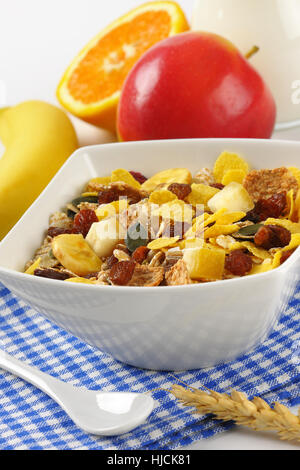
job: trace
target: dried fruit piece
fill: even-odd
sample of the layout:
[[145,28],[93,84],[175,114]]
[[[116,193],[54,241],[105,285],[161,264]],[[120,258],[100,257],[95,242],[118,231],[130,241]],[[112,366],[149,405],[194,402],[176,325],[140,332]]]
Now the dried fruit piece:
[[148,193],[144,190],[133,187],[126,183],[120,182],[113,182],[107,186],[102,186],[99,191],[98,196],[98,204],[105,204],[110,203],[117,200],[121,198],[125,198],[126,197],[131,204],[135,204],[144,198],[148,197]]
[[291,221],[286,219],[281,219],[269,218],[263,223],[266,225],[277,225],[284,228],[288,230],[291,234],[300,233],[300,223],[296,223],[292,222]]
[[218,157],[215,163],[213,173],[214,173],[214,177],[217,183],[222,183],[223,178],[228,171],[233,170],[242,170],[246,175],[249,171],[249,166],[246,161],[236,154],[231,153],[225,151]]
[[154,267],[145,265],[141,265],[137,264],[135,267],[134,272],[128,286],[137,287],[152,287],[160,285],[164,278],[164,271],[163,267]]
[[90,273],[100,271],[102,265],[101,261],[89,245],[82,235],[68,234],[60,235],[54,238],[52,242],[52,248],[54,255],[64,267],[79,276],[84,276]]
[[191,284],[191,280],[185,261],[181,258],[176,264],[167,271],[165,275],[166,283],[169,286],[174,286]]
[[255,223],[263,221],[270,217],[274,218],[278,218],[285,212],[287,204],[286,194],[287,193],[284,192],[280,193],[274,194],[268,198],[262,198],[257,201],[253,209],[247,213],[245,219],[251,221]]
[[280,264],[283,264],[295,251],[295,249],[292,249],[281,253],[280,262]]
[[92,225],[90,230],[86,238],[86,240],[88,243],[99,257],[99,258],[109,256],[113,251],[116,246],[125,236],[126,232],[121,226],[117,218],[112,216],[111,218],[105,219]]
[[146,259],[149,252],[149,249],[145,246],[140,246],[133,252],[132,257],[131,259],[135,262],[139,264],[142,264]]
[[232,182],[226,186],[223,190],[219,192],[208,201],[208,206],[212,212],[216,212],[216,211],[224,208],[228,211],[241,211],[246,213],[251,210],[255,206],[250,196],[246,190],[240,183]]
[[210,281],[222,279],[223,274],[224,270],[225,260],[225,254],[224,250],[220,249],[213,249],[204,247],[202,248],[198,248],[188,249],[184,250],[183,258],[187,266],[188,271],[190,276],[192,280],[206,280]]
[[257,258],[264,260],[269,259],[270,257],[270,253],[264,249],[256,246],[255,244],[249,241],[244,241],[242,242],[237,242],[233,244],[229,247],[229,250],[232,251],[240,249],[242,250],[246,249],[253,255]]
[[271,170],[267,169],[251,171],[246,177],[243,184],[254,201],[255,202],[260,199],[264,199],[268,196],[284,192],[287,192],[293,188],[295,195],[298,189],[298,182],[291,172],[286,167],[282,167]]
[[112,284],[116,285],[123,286],[127,285],[131,279],[136,266],[135,262],[131,261],[122,261],[113,265],[111,269],[110,268],[109,278],[112,283]]
[[143,184],[146,180],[147,182],[147,179],[142,173],[133,171],[130,171],[130,174],[141,184]]
[[56,227],[49,227],[47,233],[47,235],[53,238],[59,235],[64,234],[68,234],[72,233],[72,231],[71,229],[67,229]]
[[93,223],[98,222],[98,218],[94,210],[85,209],[83,210],[82,210],[75,216],[73,226],[72,233],[81,233],[85,239]]
[[124,169],[115,169],[111,174],[111,182],[120,182],[120,181],[125,183],[132,187],[139,189],[141,188],[141,184],[133,177],[131,173]]
[[254,239],[254,243],[258,246],[268,250],[275,247],[283,247],[289,245],[291,238],[291,233],[286,229],[282,227],[274,225],[266,225],[261,227],[256,234]]
[[241,250],[236,250],[231,252],[227,257],[226,255],[225,266],[226,270],[237,276],[243,276],[249,272],[252,268],[252,260],[250,256],[245,253]]
[[176,195],[178,199],[183,200],[192,192],[191,186],[188,184],[172,183],[172,184],[168,186],[168,191],[169,191]]
[[168,220],[163,220],[163,224],[164,224],[162,231],[160,235],[164,238],[168,238],[179,237],[179,240],[183,238],[185,233],[190,229],[191,225],[190,223],[184,222],[175,221],[171,220],[167,221]]
[[71,277],[71,275],[65,272],[58,271],[50,268],[43,268],[41,269],[35,269],[34,274],[34,276],[42,277],[51,279],[60,280],[65,280]]
[[192,180],[192,176],[189,170],[185,168],[174,168],[172,169],[168,169],[160,172],[156,174],[150,178],[142,185],[142,189],[146,191],[151,192],[155,190],[155,188],[161,184],[166,184],[170,185],[172,183],[179,183],[190,184]]
[[224,189],[225,185],[221,183],[215,183],[208,185],[211,186],[213,188],[219,189],[220,190]]

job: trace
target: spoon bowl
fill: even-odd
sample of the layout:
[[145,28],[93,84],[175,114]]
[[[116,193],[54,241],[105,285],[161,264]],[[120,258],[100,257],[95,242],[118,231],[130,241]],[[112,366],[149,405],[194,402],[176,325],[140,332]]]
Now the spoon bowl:
[[61,381],[40,371],[33,367],[16,359],[5,352],[0,352],[0,367],[20,377],[39,388],[55,400],[68,415],[76,425],[84,431],[91,434],[106,436],[120,435],[128,432],[136,428],[145,421],[153,410],[154,402],[152,397],[141,393],[121,392],[109,392],[93,391],[80,387],[76,387]]

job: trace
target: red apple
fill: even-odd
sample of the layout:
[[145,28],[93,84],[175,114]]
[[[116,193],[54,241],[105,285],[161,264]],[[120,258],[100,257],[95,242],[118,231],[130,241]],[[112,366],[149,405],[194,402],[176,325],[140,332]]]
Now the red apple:
[[131,71],[124,84],[119,105],[117,126],[120,139],[126,141],[159,139],[220,137],[237,138],[269,138],[273,131],[276,115],[276,106],[271,93],[264,80],[232,43],[217,35],[204,32],[187,32],[169,38],[157,44],[144,54]]

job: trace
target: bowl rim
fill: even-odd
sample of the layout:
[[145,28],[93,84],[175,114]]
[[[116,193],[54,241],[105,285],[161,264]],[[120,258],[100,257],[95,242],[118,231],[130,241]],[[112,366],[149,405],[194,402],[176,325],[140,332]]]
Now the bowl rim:
[[[289,270],[300,257],[300,245],[291,256],[280,266],[272,270],[261,273],[239,277],[185,285],[173,286],[155,286],[151,287],[141,286],[134,286],[96,285],[91,284],[66,282],[64,288],[77,289],[97,289],[123,292],[133,293],[141,292],[169,292],[171,289],[180,291],[217,288],[220,286],[226,286],[239,283],[255,282],[258,277],[262,279],[269,277],[273,277],[278,276],[282,273]],[[7,240],[33,206],[38,205],[40,200],[49,187],[55,180],[58,174],[64,171],[64,168],[77,158],[77,155],[83,153],[88,150],[95,150],[113,146],[130,146],[159,145],[167,143],[181,143],[198,142],[210,144],[217,142],[223,144],[238,142],[252,145],[256,144],[269,145],[292,146],[300,146],[300,141],[276,139],[223,138],[219,139],[213,138],[193,138],[191,139],[171,139],[140,141],[117,142],[80,147],[73,152],[36,199],[25,212],[19,220],[0,242],[0,246]],[[34,276],[31,276],[33,282],[43,285],[62,286],[62,281]],[[18,279],[28,278],[29,274],[0,266],[0,272],[6,273]]]

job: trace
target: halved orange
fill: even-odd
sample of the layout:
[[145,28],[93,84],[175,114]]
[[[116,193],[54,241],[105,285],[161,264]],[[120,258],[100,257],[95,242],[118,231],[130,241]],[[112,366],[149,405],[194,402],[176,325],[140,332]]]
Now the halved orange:
[[170,36],[186,31],[189,27],[184,14],[178,4],[172,1],[153,1],[140,6],[112,23],[87,44],[67,69],[60,82],[57,91],[57,97],[61,104],[74,115],[88,122],[111,131],[116,132],[116,112],[122,86],[129,72],[144,52],[156,43]]

